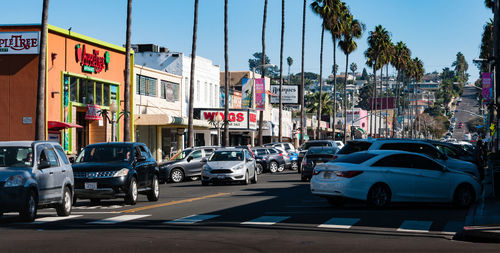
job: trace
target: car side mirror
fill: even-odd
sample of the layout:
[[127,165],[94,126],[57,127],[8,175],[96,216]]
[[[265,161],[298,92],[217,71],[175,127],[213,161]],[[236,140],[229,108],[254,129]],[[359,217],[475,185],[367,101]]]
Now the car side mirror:
[[207,163],[207,158],[202,158],[201,162],[203,163]]
[[69,162],[73,164],[75,161],[75,157],[70,157],[68,158]]
[[43,160],[45,161],[40,161],[40,163],[38,165],[38,169],[42,170],[43,169],[50,168],[51,166],[50,162],[48,161],[47,161]]
[[190,156],[187,158],[187,162],[191,162],[189,161],[193,160],[193,158],[194,157]]

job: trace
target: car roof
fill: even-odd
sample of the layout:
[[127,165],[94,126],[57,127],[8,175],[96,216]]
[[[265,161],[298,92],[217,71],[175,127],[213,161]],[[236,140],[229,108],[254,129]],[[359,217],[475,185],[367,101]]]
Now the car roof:
[[22,147],[30,147],[34,144],[39,143],[44,143],[48,144],[59,145],[59,143],[52,141],[0,141],[0,146],[13,147],[13,146]]
[[217,149],[216,152],[225,151],[242,151],[247,149],[241,148],[219,148],[221,149]]
[[315,146],[311,147],[307,150],[313,150],[328,149],[335,149],[334,147],[330,146]]

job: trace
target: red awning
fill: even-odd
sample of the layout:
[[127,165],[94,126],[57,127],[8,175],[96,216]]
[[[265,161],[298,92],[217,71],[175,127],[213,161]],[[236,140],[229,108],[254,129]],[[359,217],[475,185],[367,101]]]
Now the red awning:
[[51,130],[57,130],[55,131],[61,130],[67,128],[81,128],[83,127],[77,124],[61,122],[57,121],[48,121],[48,129]]

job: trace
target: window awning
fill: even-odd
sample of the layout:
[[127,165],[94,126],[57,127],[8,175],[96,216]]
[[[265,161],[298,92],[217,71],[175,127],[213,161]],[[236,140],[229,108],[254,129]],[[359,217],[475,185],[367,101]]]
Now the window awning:
[[83,128],[83,127],[77,124],[63,122],[57,121],[48,121],[48,129],[51,130],[57,131],[68,128]]

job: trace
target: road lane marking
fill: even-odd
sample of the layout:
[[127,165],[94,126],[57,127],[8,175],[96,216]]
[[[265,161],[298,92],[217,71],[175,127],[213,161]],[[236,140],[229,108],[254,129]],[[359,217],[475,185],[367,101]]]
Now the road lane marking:
[[430,226],[432,225],[432,221],[425,221],[409,220],[405,220],[397,230],[399,232],[429,232]]
[[289,216],[261,216],[261,217],[248,221],[242,223],[240,224],[247,225],[272,225],[276,223],[280,222],[289,218],[291,217]]
[[32,222],[20,223],[23,224],[33,224],[37,225],[47,223],[49,222],[53,222],[65,220],[75,218],[82,216],[83,215],[68,215],[70,216],[65,216],[47,217],[39,218]]
[[164,222],[166,224],[192,224],[206,220],[214,218],[220,216],[218,215],[192,215],[185,217],[170,221]]
[[216,194],[193,198],[181,200],[167,202],[165,203],[148,206],[125,210],[120,212],[121,213],[132,213],[145,210],[162,207],[174,205],[196,201],[206,199],[229,195],[232,193],[218,193]]
[[317,227],[326,228],[333,228],[348,229],[352,227],[355,224],[361,220],[358,218],[331,218],[331,219],[322,224],[321,224]]
[[146,217],[150,216],[152,215],[122,215],[114,217],[113,217],[101,220],[99,220],[86,223],[88,224],[115,224],[117,223],[129,221]]

